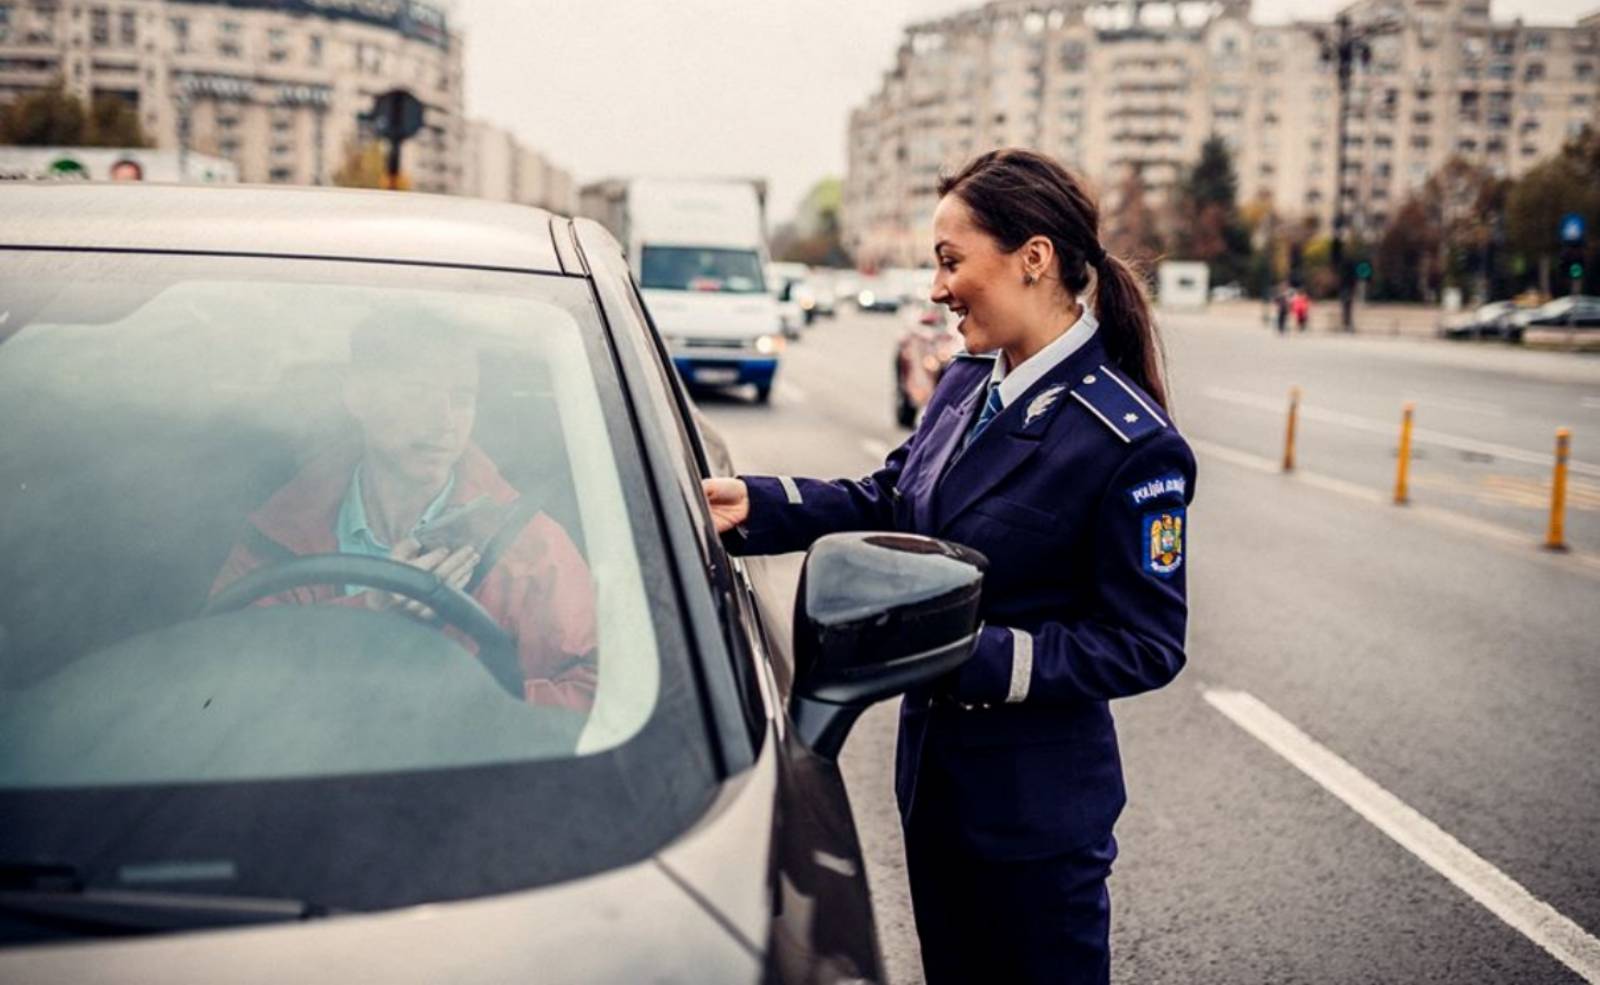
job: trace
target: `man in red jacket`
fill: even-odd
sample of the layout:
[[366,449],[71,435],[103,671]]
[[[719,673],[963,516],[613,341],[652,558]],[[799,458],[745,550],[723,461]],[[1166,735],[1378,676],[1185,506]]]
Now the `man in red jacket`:
[[[443,341],[442,336],[368,323],[351,335],[351,372],[344,391],[345,406],[359,426],[361,441],[322,453],[256,511],[213,584],[213,594],[254,569],[299,555],[339,552],[385,557],[415,566],[472,595],[517,644],[527,701],[585,710],[592,705],[596,680],[594,591],[589,569],[567,532],[547,514],[512,508],[519,495],[470,437],[476,414],[478,365],[475,351]],[[338,604],[399,609],[419,618],[433,617],[421,604],[356,585],[318,585],[297,588],[256,604]],[[443,529],[453,533],[443,544],[432,536]],[[499,546],[481,572],[489,543]],[[450,523],[471,515],[490,521]],[[451,636],[471,648],[463,634]]]

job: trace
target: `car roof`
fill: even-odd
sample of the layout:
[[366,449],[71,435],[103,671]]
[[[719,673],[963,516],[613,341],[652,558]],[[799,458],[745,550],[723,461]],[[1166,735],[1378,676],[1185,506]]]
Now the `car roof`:
[[28,182],[0,184],[0,247],[131,250],[326,257],[482,267],[560,273],[565,271],[553,235],[566,236],[569,257],[571,236],[567,221],[539,208],[462,197],[349,189],[270,186]]

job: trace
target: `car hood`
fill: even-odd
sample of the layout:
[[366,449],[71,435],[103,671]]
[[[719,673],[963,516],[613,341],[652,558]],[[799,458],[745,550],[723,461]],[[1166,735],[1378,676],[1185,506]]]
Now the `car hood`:
[[654,860],[582,880],[526,893],[295,924],[83,943],[15,948],[0,955],[0,979],[42,985],[112,983],[340,983],[361,981],[483,983],[514,981],[607,982],[756,982],[762,963]]
[[116,983],[343,983],[352,981],[486,983],[511,981],[740,983],[761,981],[771,911],[769,886],[776,765],[769,754],[724,787],[699,823],[651,859],[586,878],[519,893],[292,924],[16,948],[0,953],[0,981],[26,981],[34,985]]

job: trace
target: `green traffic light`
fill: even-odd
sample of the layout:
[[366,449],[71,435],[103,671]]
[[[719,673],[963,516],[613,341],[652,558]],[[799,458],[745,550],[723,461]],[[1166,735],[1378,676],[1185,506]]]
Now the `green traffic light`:
[[1371,263],[1367,261],[1362,261],[1357,264],[1356,270],[1356,274],[1359,279],[1366,280],[1371,278],[1373,270]]
[[1582,279],[1584,272],[1584,268],[1582,263],[1574,262],[1569,266],[1568,271],[1569,277],[1574,280]]

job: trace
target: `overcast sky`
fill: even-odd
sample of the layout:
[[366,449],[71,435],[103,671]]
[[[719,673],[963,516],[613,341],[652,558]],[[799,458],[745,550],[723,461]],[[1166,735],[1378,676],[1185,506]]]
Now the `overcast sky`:
[[[867,98],[892,60],[905,24],[979,4],[957,0],[456,0],[448,5],[464,34],[467,114],[506,127],[583,181],[611,175],[757,175],[769,178],[773,219],[787,220],[813,181],[844,171],[847,113]],[[1600,0],[1493,0],[1494,18],[1566,25],[1600,6]],[[1256,20],[1263,22],[1330,15],[1348,0],[1255,0]]]

